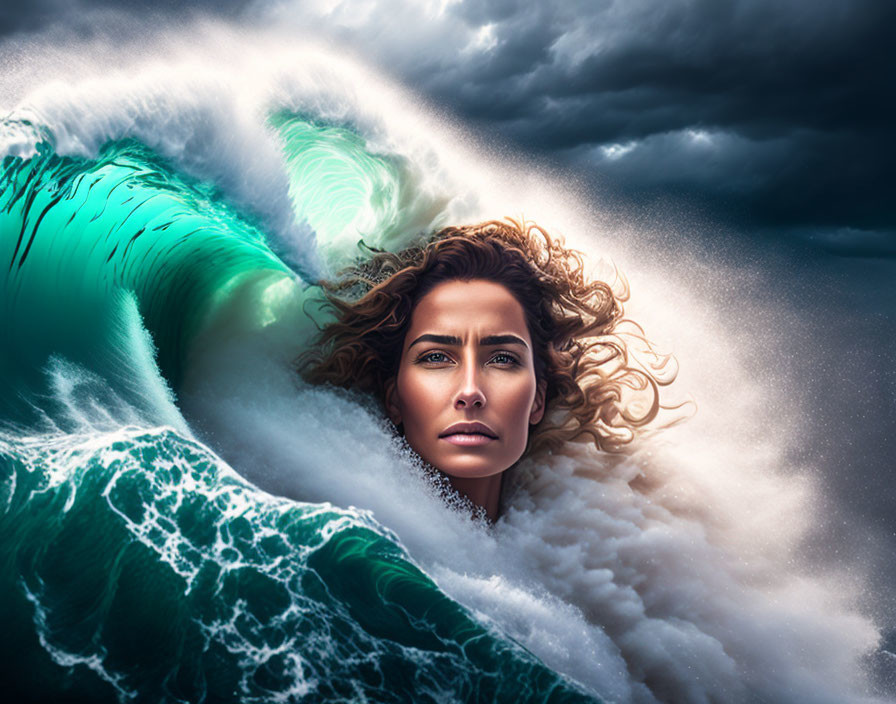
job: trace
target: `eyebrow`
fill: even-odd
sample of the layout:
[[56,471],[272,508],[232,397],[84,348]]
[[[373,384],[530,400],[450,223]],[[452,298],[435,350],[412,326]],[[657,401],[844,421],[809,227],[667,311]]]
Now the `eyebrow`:
[[[452,346],[459,346],[463,343],[459,337],[447,335],[427,334],[423,334],[408,345],[408,349],[419,343],[428,342]],[[503,335],[493,335],[482,338],[479,343],[485,346],[511,344],[516,344],[528,348],[527,343],[521,338],[515,335],[509,334]]]
[[459,337],[447,335],[427,334],[423,334],[408,345],[408,349],[419,343],[428,342],[433,342],[433,343],[453,346],[457,346],[461,345],[461,340]]
[[518,336],[510,334],[506,334],[504,335],[498,335],[486,336],[480,340],[480,344],[484,346],[498,345],[515,344],[528,348],[528,346],[526,342]]

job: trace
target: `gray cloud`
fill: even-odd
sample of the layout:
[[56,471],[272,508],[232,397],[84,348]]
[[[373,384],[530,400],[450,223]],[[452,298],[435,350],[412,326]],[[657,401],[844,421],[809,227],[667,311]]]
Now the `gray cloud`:
[[[490,15],[480,10],[465,12],[466,3],[453,7],[466,21],[488,27],[494,42],[440,74],[413,74],[420,84],[468,118],[514,142],[568,159],[583,171],[601,175],[623,195],[641,196],[663,192],[682,194],[711,207],[722,217],[732,212],[766,226],[894,229],[896,218],[889,167],[896,155],[890,127],[896,112],[888,87],[896,62],[889,46],[889,29],[896,26],[896,7],[882,2],[825,3],[703,2],[570,3],[553,10],[503,7]],[[635,147],[607,160],[604,148],[622,144]],[[694,142],[687,134],[713,134],[712,142]]]
[[249,4],[248,0],[229,0],[225,4],[211,0],[135,0],[5,0],[0,6],[0,40],[6,43],[14,43],[35,33],[50,31],[58,35],[92,36],[96,35],[117,36],[128,21],[154,19],[160,22],[176,17],[204,15],[212,14],[224,17],[239,15]]

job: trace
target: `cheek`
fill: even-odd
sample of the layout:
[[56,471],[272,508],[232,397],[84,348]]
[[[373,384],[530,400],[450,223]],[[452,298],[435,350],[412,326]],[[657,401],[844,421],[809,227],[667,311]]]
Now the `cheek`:
[[505,389],[504,400],[501,411],[502,414],[512,426],[511,430],[515,435],[527,437],[531,410],[535,395],[536,383],[535,385],[534,376],[530,379],[520,380],[509,388]]
[[400,370],[396,383],[397,395],[405,426],[421,424],[425,419],[431,415],[436,395],[436,389],[431,379],[413,369]]
[[533,373],[520,380],[515,387],[513,392],[514,400],[514,404],[520,413],[527,414],[531,409],[531,405],[534,400],[536,388],[536,382]]

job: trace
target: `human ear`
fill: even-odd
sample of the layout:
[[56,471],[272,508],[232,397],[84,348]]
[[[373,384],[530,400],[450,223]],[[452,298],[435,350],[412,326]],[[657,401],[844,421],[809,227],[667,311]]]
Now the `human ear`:
[[392,377],[385,383],[385,408],[388,416],[394,425],[399,426],[402,421],[400,407],[398,401],[396,377]]
[[546,382],[543,380],[538,382],[535,397],[529,419],[529,424],[534,425],[542,420],[545,410]]

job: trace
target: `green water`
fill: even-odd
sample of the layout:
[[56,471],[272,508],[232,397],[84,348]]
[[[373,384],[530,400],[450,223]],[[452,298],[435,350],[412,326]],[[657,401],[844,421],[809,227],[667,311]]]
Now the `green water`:
[[[3,273],[0,415],[4,429],[0,446],[0,616],[4,687],[12,701],[270,702],[275,701],[519,701],[558,702],[590,700],[578,688],[448,597],[416,566],[394,536],[362,512],[271,497],[248,484],[194,437],[177,408],[177,395],[194,340],[247,286],[304,291],[309,274],[288,267],[258,220],[232,204],[212,185],[193,180],[137,142],[110,142],[95,158],[61,157],[45,142],[31,159],[5,158],[0,179],[0,269]],[[359,238],[384,247],[406,240],[439,206],[426,204],[402,219],[408,191],[406,166],[368,151],[363,140],[349,131],[278,114],[271,122],[282,137],[296,220],[314,228],[325,260],[345,263],[357,255]],[[254,324],[267,325],[263,294]]]

